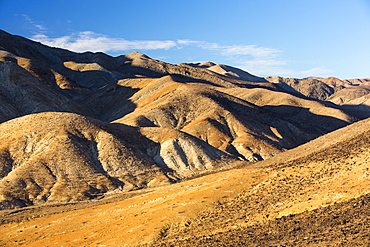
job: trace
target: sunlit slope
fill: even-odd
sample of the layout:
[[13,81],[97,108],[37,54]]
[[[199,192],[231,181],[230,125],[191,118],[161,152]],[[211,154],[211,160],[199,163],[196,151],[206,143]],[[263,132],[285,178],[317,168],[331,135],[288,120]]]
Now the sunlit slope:
[[252,189],[243,192],[234,199],[226,201],[206,212],[202,212],[199,216],[186,225],[176,224],[167,228],[166,232],[158,242],[162,246],[216,246],[221,243],[227,245],[249,245],[253,246],[268,245],[312,245],[339,244],[360,245],[369,243],[368,226],[370,219],[368,215],[369,188],[370,182],[369,176],[370,160],[370,120],[365,120],[350,126],[336,131],[270,159],[256,164],[256,167],[264,167],[269,174],[267,178]]
[[216,169],[222,169],[231,166],[235,160],[225,153],[183,132],[158,128],[154,130],[146,129],[141,130],[120,124],[114,124],[105,123],[74,114],[49,112],[29,115],[0,124],[0,137],[2,141],[0,147],[0,192],[2,209],[42,204],[48,202],[67,202],[98,198],[107,193],[127,191],[166,184],[182,178],[196,175]]
[[139,244],[148,243],[166,246],[216,246],[222,244],[262,245],[289,244],[314,245],[339,243],[358,244],[368,243],[367,229],[368,213],[367,205],[369,189],[369,161],[370,120],[365,120],[321,137],[308,143],[246,168],[232,170],[210,175],[157,189],[142,195],[118,202],[75,211],[65,212],[19,223],[10,223],[1,226],[1,233],[9,237],[1,240],[3,245],[18,242],[31,246],[50,245],[77,245],[94,246],[98,244],[115,246],[120,245],[135,246]]
[[254,88],[227,88],[193,82],[181,76],[167,76],[157,79],[142,78],[120,80],[119,85],[137,90],[128,100],[137,107],[130,113],[114,121],[134,126],[145,127],[162,127],[178,129],[197,137],[217,148],[243,160],[259,160],[271,157],[282,151],[299,145],[328,132],[344,126],[353,121],[352,117],[328,103],[319,102],[290,94],[290,93],[256,84]]

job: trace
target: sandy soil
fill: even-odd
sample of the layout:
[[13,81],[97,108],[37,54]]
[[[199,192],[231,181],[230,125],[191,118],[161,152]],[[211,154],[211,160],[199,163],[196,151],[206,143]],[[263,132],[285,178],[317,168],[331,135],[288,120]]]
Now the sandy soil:
[[59,213],[13,223],[4,222],[0,229],[0,234],[5,237],[0,240],[0,246],[24,245],[29,246],[129,246],[150,242],[158,238],[165,227],[172,224],[183,222],[196,216],[199,212],[206,211],[223,201],[233,198],[245,190],[249,190],[265,178],[266,174],[258,169],[239,169],[211,175],[160,188],[154,191],[117,202],[63,212],[62,210],[72,210],[72,206],[60,208],[61,212]]

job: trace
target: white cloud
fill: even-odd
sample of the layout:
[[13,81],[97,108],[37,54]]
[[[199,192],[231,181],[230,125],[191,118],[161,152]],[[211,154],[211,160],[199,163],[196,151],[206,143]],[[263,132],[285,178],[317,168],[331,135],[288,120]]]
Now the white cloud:
[[333,73],[333,71],[324,67],[317,67],[304,71],[300,72],[300,73],[302,76],[303,77],[317,76],[318,77],[326,77],[331,76],[329,75]]
[[285,68],[285,67],[288,63],[289,62],[276,58],[278,59],[270,59],[258,58],[256,59],[249,60],[243,61],[239,61],[237,67],[238,67],[251,73],[260,76],[281,75],[283,75],[287,76],[293,74],[294,74],[294,72]]
[[31,38],[34,40],[50,46],[63,48],[78,52],[90,51],[95,52],[102,51],[100,52],[118,51],[133,50],[137,49],[140,50],[169,49],[174,47],[181,48],[185,46],[196,46],[202,49],[217,51],[222,56],[227,56],[230,60],[237,56],[250,56],[254,58],[263,58],[265,59],[277,57],[281,54],[281,51],[273,48],[262,47],[255,45],[222,45],[215,43],[211,43],[203,41],[196,41],[187,39],[177,40],[176,41],[172,40],[161,41],[155,40],[128,40],[120,38],[113,38],[100,34],[89,31],[85,31],[79,33],[56,38],[52,38],[42,34],[35,35]]
[[51,38],[45,35],[41,34],[33,36],[32,39],[34,40],[50,46],[62,48],[77,52],[82,52],[89,51],[96,52],[100,51],[101,52],[115,51],[134,50],[139,49],[143,50],[164,49],[169,49],[176,46],[178,44],[174,41],[168,40],[167,41],[147,40],[129,40],[118,38],[112,38],[99,34],[90,31],[86,31],[73,35],[60,37],[58,38]]
[[287,69],[288,63],[287,61],[279,60],[257,59],[251,60],[239,63],[238,67],[251,73],[260,76],[280,76],[287,77],[304,78],[313,76],[316,77],[327,77],[331,75],[333,71],[324,67],[317,67],[307,70],[302,71]]
[[197,45],[202,43],[202,41],[196,41],[185,39],[181,40],[177,40],[177,43],[180,45]]
[[215,43],[210,43],[198,41],[190,42],[186,43],[192,45],[192,44],[197,45],[203,49],[218,51],[220,55],[228,58],[234,65],[234,66],[259,76],[264,76],[277,75],[289,77],[296,76],[294,77],[323,76],[321,77],[329,76],[333,71],[323,67],[317,67],[303,71],[297,71],[287,68],[289,62],[283,58],[283,52],[278,49],[253,45],[222,45]]
[[203,49],[217,51],[223,56],[249,56],[261,58],[277,57],[282,53],[281,50],[275,49],[273,48],[263,47],[255,45],[221,45],[217,43],[213,43],[201,41],[185,40],[177,40],[178,44],[183,45],[195,45]]
[[[308,70],[300,71],[295,71],[287,68],[289,62],[285,59],[282,51],[278,49],[254,45],[223,45],[216,43],[186,39],[161,41],[157,40],[128,40],[120,38],[114,38],[88,31],[75,34],[56,38],[49,37],[44,34],[33,35],[32,39],[53,47],[58,47],[78,52],[92,51],[93,52],[112,52],[134,50],[151,50],[162,49],[167,50],[173,48],[183,49],[190,46],[199,48],[203,50],[212,51],[218,55],[225,58],[230,61],[230,65],[237,67],[259,76],[267,76],[276,75],[288,77],[292,77],[325,76],[329,75],[332,71],[323,67],[316,67]],[[195,53],[194,60],[201,60]]]
[[25,14],[20,15],[23,16],[28,23],[32,25],[32,26],[40,31],[42,31],[47,30],[45,29],[47,28],[42,25],[38,24],[31,18],[27,15]]
[[202,46],[202,47],[206,49],[217,50],[221,52],[221,55],[226,56],[250,56],[258,58],[264,58],[275,57],[280,56],[281,52],[280,50],[266,47],[262,47],[255,45],[242,45],[222,46],[217,44],[207,43]]
[[281,50],[272,48],[255,45],[221,45],[217,43],[213,43],[201,41],[185,40],[178,40],[177,42],[182,45],[194,45],[199,47],[205,50],[215,51],[219,55],[227,58],[233,65],[249,72],[253,73],[257,75],[269,75],[272,73],[282,73],[286,74],[292,72],[283,68],[287,63],[287,62],[281,59],[282,54],[283,54]]

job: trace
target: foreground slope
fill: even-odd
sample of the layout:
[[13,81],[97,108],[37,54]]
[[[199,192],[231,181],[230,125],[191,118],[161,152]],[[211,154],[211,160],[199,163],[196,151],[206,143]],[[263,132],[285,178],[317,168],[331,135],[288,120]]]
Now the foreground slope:
[[224,246],[247,245],[251,246],[272,245],[300,245],[311,246],[340,244],[345,245],[368,244],[370,240],[368,233],[369,218],[368,213],[370,153],[370,120],[367,119],[325,135],[299,147],[285,152],[249,167],[227,171],[151,190],[144,194],[120,201],[99,206],[86,204],[84,209],[74,210],[73,205],[59,206],[61,210],[72,210],[44,216],[53,208],[35,208],[32,214],[38,218],[18,223],[10,223],[18,219],[27,218],[27,210],[3,211],[3,224],[0,231],[7,238],[1,240],[1,244],[6,245],[27,243],[28,247],[41,245],[58,246],[62,245],[73,246],[79,245],[92,246],[100,245],[117,246],[135,246],[139,244],[166,246]]
[[210,211],[202,213],[187,226],[175,225],[167,228],[165,233],[158,241],[158,245],[165,246],[217,246],[221,243],[226,246],[245,245],[251,246],[298,245],[312,246],[323,245],[368,245],[370,241],[368,230],[369,219],[368,210],[370,175],[369,171],[370,161],[370,118],[347,127],[333,132],[306,144],[270,159],[256,164],[269,170],[269,177],[250,190],[240,194],[234,199],[220,204]]

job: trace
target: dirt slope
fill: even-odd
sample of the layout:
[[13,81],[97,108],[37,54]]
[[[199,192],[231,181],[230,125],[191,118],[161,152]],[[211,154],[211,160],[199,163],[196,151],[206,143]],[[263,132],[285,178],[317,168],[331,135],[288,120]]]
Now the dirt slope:
[[[122,126],[113,132],[105,124],[73,114],[63,113],[54,113],[50,112],[31,115],[9,121],[0,125],[1,150],[0,195],[1,208],[39,204],[45,202],[57,202],[76,201],[86,199],[95,198],[108,191],[121,190],[129,190],[142,187],[158,176],[166,177],[150,158],[145,154],[132,142],[136,139],[140,139],[140,135],[132,128]],[[126,134],[125,139],[115,133],[120,131]]]
[[[274,163],[272,158],[255,165],[263,166],[271,172],[269,177],[253,189],[238,195],[235,199],[222,203],[208,212],[201,214],[187,225],[176,224],[169,227],[155,245],[166,246],[232,246],[238,245],[265,246],[281,245],[286,246],[304,245],[309,246],[333,246],[338,244],[342,246],[355,245],[369,245],[370,237],[368,233],[368,223],[370,219],[367,213],[369,196],[369,165],[370,121],[366,120],[355,124],[354,129],[346,128],[336,131],[304,145],[308,152],[302,154],[303,146],[282,154],[280,159],[278,155]],[[339,139],[337,143],[332,141],[335,134]],[[277,162],[288,156],[290,161]],[[325,143],[325,147],[320,147],[320,143]],[[340,136],[346,132],[346,138]],[[291,156],[300,153],[299,157]]]
[[119,81],[119,85],[137,90],[129,99],[136,107],[132,112],[114,121],[130,125],[142,127],[149,126],[159,126],[178,129],[199,138],[213,146],[242,159],[253,160],[265,159],[274,155],[284,149],[291,148],[323,134],[344,126],[354,120],[349,115],[334,107],[330,104],[322,103],[296,96],[283,91],[260,87],[256,84],[256,88],[228,88],[202,84],[186,80],[180,76],[167,76],[157,79],[127,79]]
[[311,79],[313,78],[305,79],[286,78],[278,77],[266,77],[267,80],[271,82],[276,83],[283,86],[289,91],[289,87],[302,94],[308,97],[317,99],[321,100],[325,100],[337,90],[318,79]]
[[236,161],[223,152],[199,140],[180,131],[157,128],[153,130],[149,128],[139,129],[119,124],[109,124],[77,115],[75,114],[50,112],[29,115],[9,121],[0,125],[0,137],[2,141],[0,147],[1,166],[0,173],[0,209],[42,204],[46,202],[60,202],[77,201],[96,198],[115,191],[127,191],[166,184],[182,178],[196,175],[216,169],[223,169],[232,165]]
[[357,98],[369,93],[365,90],[367,90],[369,86],[369,79],[351,79],[341,80],[337,78],[333,77],[323,78],[309,78],[299,79],[293,78],[271,77],[266,77],[265,79],[270,82],[275,83],[282,86],[287,90],[291,90],[296,91],[308,97],[317,99],[322,100],[328,100],[337,104],[344,104],[349,100]]
[[[155,189],[144,194],[120,201],[73,211],[73,204],[69,208],[59,206],[68,211],[32,219],[18,223],[10,223],[8,215],[22,216],[22,210],[2,212],[7,220],[1,227],[0,233],[5,236],[0,243],[8,246],[25,243],[29,246],[94,246],[98,245],[115,246],[134,246],[145,243],[156,246],[225,246],[246,245],[257,246],[288,245],[322,246],[368,244],[370,240],[368,233],[368,223],[369,165],[370,120],[364,120],[326,135],[294,149],[248,167],[223,172]],[[40,214],[48,214],[48,208],[41,208]]]
[[248,163],[271,158],[282,152],[295,147],[358,120],[350,111],[332,103],[321,101],[304,96],[286,85],[272,83],[243,71],[228,66],[209,63],[195,65],[189,64],[175,65],[156,60],[137,52],[115,57],[100,53],[77,53],[51,47],[0,31],[0,136],[2,140],[0,147],[1,195],[2,208],[7,208],[99,198],[118,190],[126,191],[158,186],[207,173],[229,169],[244,162]]

